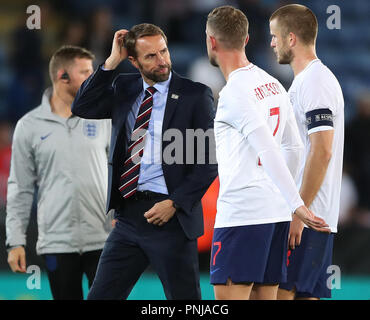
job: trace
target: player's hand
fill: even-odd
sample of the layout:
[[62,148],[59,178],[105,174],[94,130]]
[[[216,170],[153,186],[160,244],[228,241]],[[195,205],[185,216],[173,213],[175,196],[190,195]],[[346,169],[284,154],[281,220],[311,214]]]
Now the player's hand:
[[125,29],[122,29],[115,32],[112,45],[111,54],[107,59],[104,64],[104,68],[108,70],[112,70],[116,68],[122,61],[126,59],[128,55],[127,53],[127,49],[123,46],[124,42],[124,38],[125,36],[129,31]]
[[289,248],[293,250],[294,250],[296,246],[299,246],[301,242],[301,238],[304,227],[304,223],[295,215],[293,215],[293,218],[291,224],[290,222],[290,227],[288,240]]
[[146,212],[145,212],[144,216],[147,220],[148,223],[151,223],[155,225],[161,226],[169,221],[174,215],[176,211],[176,210],[173,206],[173,201],[171,200],[165,200],[155,204],[151,209]]
[[310,228],[315,230],[319,232],[323,232],[330,233],[330,228],[329,230],[328,226],[324,220],[316,216],[305,206],[300,206],[300,207],[296,209],[295,213],[301,221],[305,224]]
[[118,219],[113,219],[111,222],[112,228],[114,228],[116,224],[117,220]]
[[9,251],[8,256],[8,262],[12,271],[14,272],[18,272],[25,273],[26,271],[26,258],[25,251],[24,247],[18,247]]

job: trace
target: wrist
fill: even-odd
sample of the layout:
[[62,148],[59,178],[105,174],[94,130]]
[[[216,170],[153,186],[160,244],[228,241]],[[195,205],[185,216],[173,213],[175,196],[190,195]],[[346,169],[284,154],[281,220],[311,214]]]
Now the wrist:
[[181,207],[172,200],[170,200],[173,208],[177,210]]
[[23,248],[23,250],[25,246],[23,245],[15,245],[11,246],[7,245],[6,248],[6,249],[8,253],[14,249],[19,248]]
[[117,65],[118,67],[119,61],[116,60],[110,57],[108,57],[105,62],[103,66],[104,68],[104,69],[108,70],[112,70],[116,69]]

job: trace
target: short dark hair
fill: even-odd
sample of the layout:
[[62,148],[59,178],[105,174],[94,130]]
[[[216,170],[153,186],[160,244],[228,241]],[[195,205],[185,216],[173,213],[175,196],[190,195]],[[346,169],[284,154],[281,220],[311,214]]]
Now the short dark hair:
[[137,57],[136,46],[136,40],[146,36],[150,36],[161,35],[167,44],[167,38],[162,29],[159,27],[155,25],[147,23],[142,23],[144,24],[139,24],[132,27],[126,35],[124,40],[125,48],[126,46],[128,56],[131,56],[135,58]]
[[96,59],[93,53],[86,49],[78,46],[64,45],[57,50],[53,55],[49,63],[49,73],[52,83],[56,80],[57,75],[57,71],[61,68],[65,68],[72,63],[75,58],[83,58],[92,60]]
[[209,14],[207,20],[207,25],[216,33],[215,36],[219,41],[223,43],[226,48],[231,49],[240,49],[244,48],[246,39],[248,35],[249,22],[246,16],[242,11],[231,6],[222,6],[212,10]]
[[270,21],[277,19],[278,24],[280,29],[283,36],[287,36],[291,32],[297,35],[301,40],[304,44],[308,45],[315,44],[317,36],[318,28],[318,24],[317,19],[315,15],[310,9],[303,5],[294,4],[290,4],[282,7],[276,10],[270,17]]

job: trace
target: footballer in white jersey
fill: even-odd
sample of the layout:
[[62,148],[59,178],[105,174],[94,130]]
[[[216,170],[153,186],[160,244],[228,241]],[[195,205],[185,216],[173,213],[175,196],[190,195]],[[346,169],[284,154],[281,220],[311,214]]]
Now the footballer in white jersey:
[[339,209],[343,162],[344,134],[344,101],[341,87],[333,73],[318,59],[314,59],[307,66],[307,67],[296,76],[288,92],[292,103],[299,130],[305,149],[305,155],[300,166],[298,180],[298,186],[301,187],[306,162],[311,146],[309,135],[319,131],[334,130],[331,158],[322,184],[311,204],[310,209],[327,222],[332,233],[336,233],[339,214]]
[[327,222],[331,233],[324,234],[305,228],[303,223],[294,217],[290,225],[289,236],[288,269],[287,281],[279,285],[278,299],[318,299],[331,297],[331,290],[328,284],[328,268],[331,264],[334,238],[337,228],[339,210],[343,160],[344,130],[344,102],[341,88],[335,76],[316,56],[316,40],[318,29],[318,23],[315,14],[308,8],[302,5],[292,4],[277,9],[270,18],[271,45],[280,64],[290,64],[294,74],[294,80],[289,91],[299,130],[305,149],[305,155],[299,169],[298,182],[301,196],[306,206]]
[[253,289],[255,293],[252,299],[276,299],[278,284],[286,280],[286,266],[289,225],[292,213],[315,230],[327,232],[325,221],[317,217],[305,207],[292,176],[297,172],[301,152],[303,148],[288,95],[279,82],[264,71],[248,61],[244,50],[249,38],[248,31],[248,21],[243,12],[230,6],[222,6],[213,10],[208,16],[206,29],[207,39],[207,50],[210,63],[219,67],[227,83],[220,93],[219,103],[217,108],[214,127],[220,186],[210,266],[211,282],[214,286],[216,299],[249,299]]
[[263,168],[259,156],[246,138],[252,132],[263,124],[268,125],[277,145],[283,153],[293,176],[298,172],[303,148],[289,97],[285,89],[277,80],[251,62],[248,66],[237,69],[230,73],[227,83],[220,93],[214,127],[216,143],[216,153],[219,171],[220,186],[215,224],[215,228],[271,223],[285,221],[291,221],[291,214],[298,205],[300,199],[296,198],[297,203],[293,202],[293,207],[290,208],[279,190]]

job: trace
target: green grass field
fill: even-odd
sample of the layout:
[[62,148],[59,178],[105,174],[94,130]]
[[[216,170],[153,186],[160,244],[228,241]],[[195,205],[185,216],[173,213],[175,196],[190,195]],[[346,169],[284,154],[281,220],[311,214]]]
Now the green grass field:
[[[40,289],[27,289],[27,280],[31,274],[15,274],[8,272],[2,272],[0,275],[0,300],[48,300],[52,299],[51,293],[46,274],[41,273]],[[370,277],[346,276],[342,276],[340,289],[333,289],[332,294],[334,300],[370,300]],[[161,284],[157,276],[148,272],[143,274],[131,293],[128,299],[137,300],[163,300],[165,298]],[[209,283],[209,275],[204,273],[201,276],[201,287],[203,300],[214,300],[213,288]],[[84,291],[86,296],[88,290],[87,281],[88,280],[84,279]]]

